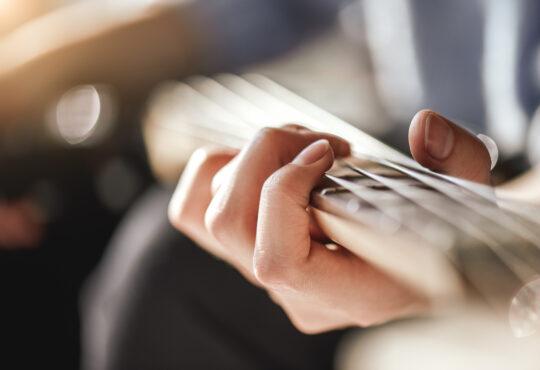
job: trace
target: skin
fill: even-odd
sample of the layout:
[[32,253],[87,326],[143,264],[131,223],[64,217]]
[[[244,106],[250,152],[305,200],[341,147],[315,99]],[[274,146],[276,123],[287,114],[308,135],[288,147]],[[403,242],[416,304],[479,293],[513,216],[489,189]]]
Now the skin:
[[[353,325],[367,326],[428,310],[429,304],[362,260],[343,249],[332,252],[326,249],[306,210],[311,190],[331,164],[334,156],[348,155],[348,146],[343,140],[290,125],[282,130],[264,130],[239,153],[227,149],[201,150],[193,156],[171,203],[170,218],[174,225],[209,251],[232,264],[250,281],[267,290],[301,331],[312,333]],[[27,120],[39,121],[44,109],[54,98],[73,85],[104,81],[115,86],[124,98],[142,95],[154,84],[166,78],[179,77],[198,72],[199,57],[205,48],[203,41],[196,38],[198,24],[191,23],[187,11],[154,8],[126,18],[103,20],[95,16],[99,2],[86,2],[30,24],[0,42],[0,130]],[[430,111],[421,111],[413,118],[409,134],[411,152],[419,163],[434,170],[489,184],[489,158],[481,142],[464,130],[442,117],[453,132],[454,144],[448,156],[442,159],[431,156],[426,151],[425,127]],[[13,249],[27,248],[38,245],[43,230],[36,210],[27,200],[0,204],[0,248]],[[21,46],[54,29],[70,29],[75,24],[78,28],[60,38],[50,38],[29,52]],[[316,157],[317,147],[300,154],[309,144],[325,138],[330,144],[318,143],[320,157],[308,163],[307,159]],[[380,291],[385,291],[386,301],[380,302]]]
[[[331,252],[320,241],[320,237],[315,233],[307,207],[309,203],[310,193],[337,156],[349,155],[349,146],[344,140],[325,134],[312,132],[299,126],[286,126],[281,129],[264,129],[238,154],[226,149],[199,150],[192,158],[171,201],[169,211],[170,220],[176,228],[190,236],[204,248],[233,265],[249,280],[268,291],[270,295],[284,310],[298,329],[306,333],[315,333],[353,325],[368,326],[428,311],[430,304],[358,257],[341,248]],[[424,129],[427,117],[435,112],[422,111],[415,116],[411,124],[409,139],[412,152],[416,160],[428,167],[476,181],[489,182],[489,157],[482,143],[466,131],[446,119],[454,135],[454,146],[446,158],[439,160],[432,158],[426,151]],[[463,152],[477,154],[463,163]],[[384,292],[384,302],[380,298],[380,292]]]
[[[490,184],[490,159],[489,154],[481,141],[475,136],[453,122],[431,110],[422,110],[416,114],[412,120],[409,130],[409,143],[411,152],[415,160],[422,165],[433,170],[443,173],[473,181],[486,184]],[[442,159],[434,158],[426,149],[426,123],[430,115],[433,115],[446,123],[451,131],[453,145],[448,156]]]

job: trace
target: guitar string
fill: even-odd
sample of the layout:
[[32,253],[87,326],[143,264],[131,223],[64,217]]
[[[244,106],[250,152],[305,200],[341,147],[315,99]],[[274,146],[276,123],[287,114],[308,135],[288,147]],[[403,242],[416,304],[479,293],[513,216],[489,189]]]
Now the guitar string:
[[[220,87],[219,88],[220,92],[229,95],[227,99],[223,99],[224,103],[220,98],[224,95],[218,94],[214,88],[217,88],[217,85],[208,83],[203,79],[198,78],[198,79],[188,81],[192,84],[193,88],[202,94],[205,94],[225,108],[235,112],[243,112],[247,109],[259,112],[260,118],[252,114],[251,115],[238,117],[238,120],[247,120],[252,122],[254,129],[258,130],[261,126],[261,122],[268,122],[268,114],[261,110],[253,109],[250,105],[252,101],[243,100],[239,99],[229,91]],[[292,115],[288,112],[284,112],[284,109],[276,109],[271,112],[281,112],[281,116],[275,116],[271,118],[276,121],[275,125],[281,125],[284,120],[284,117],[289,117]],[[373,215],[370,215],[370,220],[374,219]],[[275,103],[272,103],[271,107],[275,107]],[[417,283],[411,283],[417,287]],[[447,275],[444,280],[449,279]],[[418,234],[422,234],[421,233],[418,229]],[[407,281],[411,282],[410,277]]]
[[540,224],[535,224],[536,228],[530,228],[521,221],[521,217],[512,217],[499,207],[495,207],[491,202],[487,204],[482,204],[468,197],[464,197],[462,189],[456,188],[455,184],[446,182],[440,179],[408,169],[406,167],[395,164],[385,160],[379,160],[373,159],[377,163],[388,168],[398,171],[427,185],[437,190],[466,207],[480,214],[491,221],[496,223],[507,231],[515,235],[528,241],[537,248],[540,248],[540,237],[538,233],[540,229]]
[[[207,109],[196,109],[196,114],[201,114],[201,112],[209,112],[216,111],[216,107],[219,107],[219,117],[226,112],[230,118],[228,123],[238,125],[241,121],[245,126],[236,130],[235,135],[242,136],[244,139],[251,136],[253,132],[261,127],[261,123],[277,125],[283,122],[294,120],[300,122],[313,129],[328,131],[328,126],[288,105],[281,100],[258,88],[254,89],[252,85],[239,77],[230,75],[224,75],[217,78],[221,80],[221,84],[211,79],[203,78],[191,81],[191,88],[200,95],[198,99],[208,100],[204,102]],[[323,113],[330,116],[324,118],[328,118],[332,117],[332,121],[338,120],[341,124],[337,125],[338,130],[329,130],[341,136],[350,137],[352,136],[343,134],[344,130],[340,130],[342,121],[333,117],[323,110],[315,106],[316,110],[320,110],[317,114]],[[259,76],[251,76],[252,79],[256,79],[260,83],[267,85],[272,83],[271,81]],[[211,121],[215,121],[216,115],[196,120],[191,120],[193,125],[198,124],[197,121],[203,121],[212,117]],[[251,112],[249,117],[241,116],[240,112],[245,111],[246,107],[250,107]],[[223,90],[218,94],[208,98],[208,91],[215,91],[216,88]],[[223,83],[232,82],[236,85],[236,89],[232,90],[229,86],[224,86]],[[400,164],[410,166],[407,160],[399,159]],[[273,88],[277,86],[295,97],[297,96],[276,84]],[[273,122],[268,122],[268,115],[273,116]],[[357,153],[365,153],[366,149],[360,150],[356,150]],[[355,138],[360,131],[354,128]],[[380,143],[368,136],[369,141],[376,141],[377,146]],[[235,108],[234,110],[236,114],[231,114],[231,107]],[[247,93],[251,99],[251,101],[244,97]],[[220,99],[225,95],[230,94],[226,99]],[[249,133],[243,130],[248,129],[247,125],[251,130]],[[391,158],[393,154],[384,153]],[[239,88],[242,92],[242,94],[237,93]],[[228,104],[224,104],[222,100],[226,100]],[[216,106],[208,110],[212,104]],[[352,134],[350,129],[346,134]],[[267,109],[272,106],[275,109]],[[399,153],[399,156],[407,158]],[[307,103],[311,108],[311,103]],[[290,117],[286,121],[285,117]],[[381,150],[372,150],[376,152]],[[417,166],[411,166],[417,169]],[[353,127],[348,125],[347,128]],[[227,130],[231,130],[229,126]],[[384,146],[381,142],[380,146]],[[253,104],[255,101],[257,105]]]
[[[301,103],[313,112],[299,112],[304,116],[300,116],[297,109],[288,105],[293,98],[302,99],[284,88],[261,76],[255,75],[250,75],[251,79],[262,81],[266,85],[272,85],[273,90],[278,90],[283,94],[287,94],[288,101],[284,101],[272,96],[267,91],[259,91],[255,95],[253,87],[246,80],[234,75],[222,75],[216,78],[224,83],[235,84],[236,88],[248,92],[248,96],[252,98],[250,102],[247,98],[241,102],[245,105],[252,105],[254,101],[258,101],[255,97],[267,99],[271,99],[267,104],[265,111],[276,111],[275,106],[280,106],[280,111],[283,111],[286,117],[291,117],[298,116],[301,122],[307,121],[309,126],[316,129],[323,129],[330,126],[325,124],[308,114],[314,112],[319,115],[324,114],[325,118],[332,119],[335,126],[340,127],[345,124],[347,128],[352,128],[356,139],[358,132],[367,137],[366,134],[336,118],[305,100]],[[521,236],[526,237],[533,245],[538,245],[540,241],[538,237],[517,220],[510,218],[505,214],[500,214],[495,218],[493,214],[489,214],[485,217],[490,217],[493,221],[499,223],[500,226],[512,232],[512,228],[516,228],[521,232]],[[475,194],[481,192],[482,198],[492,200],[494,195],[492,189],[486,186],[474,186]],[[447,178],[441,178],[435,177],[431,182],[431,186],[443,192],[448,192],[447,189],[441,189],[443,185],[447,183]],[[395,164],[393,167],[403,173],[406,169],[403,165]],[[382,165],[388,166],[393,163],[382,159],[378,159],[378,163]],[[347,137],[343,130],[337,130],[342,137]],[[506,225],[500,217],[511,223],[511,226]],[[256,125],[264,118],[260,116],[254,124]],[[399,159],[401,162],[409,164],[408,161]],[[436,184],[432,184],[436,179],[440,181]],[[419,165],[415,164],[414,169],[418,169]],[[473,206],[469,203],[465,202],[466,206]],[[425,183],[422,179],[417,177],[418,180]],[[458,196],[456,200],[463,201]],[[226,87],[226,91],[232,91]],[[381,142],[379,146],[385,146]],[[409,177],[415,177],[409,173]],[[481,208],[478,212],[482,213]],[[399,154],[402,158],[404,155]],[[304,118],[307,114],[308,118]],[[371,140],[377,142],[373,139]]]
[[[493,239],[489,242],[484,239],[484,235],[477,235],[474,233],[476,237],[481,237],[484,245],[490,248],[498,259],[505,264],[512,274],[520,280],[522,285],[521,288],[527,290],[531,295],[536,297],[536,292],[529,287],[528,283],[536,277],[538,269],[533,268],[527,264],[527,260],[511,254]],[[499,301],[497,293],[493,294],[484,288],[486,279],[489,280],[489,276],[496,277],[492,275],[494,272],[491,267],[488,276],[479,276],[474,274],[472,275],[456,266],[467,277],[469,281],[477,290],[480,294],[490,301],[494,298],[495,302]],[[445,218],[449,217],[439,213],[436,208],[435,210],[430,210],[435,214]],[[415,199],[416,197],[406,193],[402,195]],[[451,216],[448,220],[450,222],[454,222],[456,218]],[[398,185],[400,189],[404,187]],[[385,183],[389,186],[392,184]]]
[[[433,236],[439,238],[431,243],[432,246],[441,246],[440,250],[450,263],[457,271],[461,271],[462,275],[466,277],[470,284],[475,288],[478,293],[490,302],[495,302],[496,306],[500,300],[500,292],[493,293],[485,289],[486,283],[491,287],[494,274],[500,277],[500,273],[508,274],[509,273],[520,281],[522,286],[524,281],[511,270],[507,267],[505,267],[509,270],[501,271],[494,270],[491,265],[487,274],[484,270],[481,276],[476,273],[470,274],[460,263],[458,258],[459,254],[456,247],[461,244],[457,244],[449,238],[445,238],[445,229],[437,228]],[[356,184],[354,182],[329,175],[328,176],[338,184],[353,191]],[[429,222],[426,222],[423,227],[413,228],[422,238],[425,233],[430,231]],[[523,272],[520,265],[521,276],[529,276],[533,271],[529,269],[527,272]],[[443,246],[440,239],[448,240],[447,246]],[[503,259],[507,259],[499,253],[494,255],[501,260],[500,255]],[[317,202],[317,208],[321,205]],[[435,217],[438,219],[438,215]]]
[[[393,206],[389,206],[385,201],[381,202],[381,191],[371,189],[368,187],[360,185],[354,182],[330,174],[326,174],[325,177],[342,187],[380,211],[384,215],[389,217],[415,234],[433,245],[437,245],[440,241],[428,234],[425,233],[425,228],[419,227],[417,220],[406,217],[403,217]],[[440,248],[444,251],[448,248]],[[442,224],[437,227],[441,228]]]
[[[251,105],[258,104],[263,106],[263,110],[259,110],[261,117],[252,117],[251,121],[256,128],[260,127],[266,112],[271,112],[275,115],[278,111],[281,115],[277,121],[284,121],[284,117],[297,120],[309,127],[320,130],[329,126],[301,111],[287,104],[287,102],[277,98],[262,89],[258,89],[241,77],[233,75],[221,75],[215,79],[221,83],[225,91],[230,91],[231,95],[235,96],[237,104],[241,105],[238,110],[242,111]],[[530,272],[530,270],[523,267],[518,267],[513,264],[517,274],[522,278],[529,273],[525,274],[521,271],[526,270]],[[222,95],[218,95],[214,97],[214,102],[223,105],[221,100]],[[503,259],[505,254],[497,247],[498,255]],[[246,93],[249,98],[237,99],[242,91],[245,97]],[[342,121],[334,123],[338,128],[342,128]],[[494,247],[494,241],[488,240],[489,246]],[[344,130],[337,130],[337,134],[343,135]],[[360,131],[355,129],[353,131],[355,135]],[[201,78],[199,82],[207,80],[207,78]],[[463,230],[465,225],[460,225]],[[347,124],[347,128],[353,127]],[[225,107],[231,108],[230,104]],[[264,82],[268,85],[268,80]],[[510,255],[508,258],[513,259]],[[462,219],[458,216],[457,219]],[[500,226],[505,226],[501,223]]]
[[[259,128],[264,118],[269,116],[260,109],[256,108],[254,109],[252,102],[246,99],[240,99],[237,94],[226,87],[212,80],[209,80],[212,81],[211,92],[215,95],[213,99],[223,106],[225,106],[230,109],[233,105],[235,108],[235,112],[244,112],[249,109],[256,110],[259,116],[252,114],[249,120],[255,128]],[[237,85],[242,83],[242,87],[253,99],[254,93],[248,84],[244,83],[242,79],[236,76],[222,76],[222,79],[233,80]],[[297,118],[304,122],[308,119],[298,114],[298,112],[292,112],[286,106],[279,109],[270,110],[273,112],[283,112],[282,115],[288,117],[301,116]],[[233,99],[236,100],[234,106],[229,99],[228,104],[223,104],[220,99],[223,97],[223,93],[230,94],[229,98],[234,97]],[[195,87],[199,91],[203,90],[200,85],[203,84],[210,84],[207,78],[199,78],[199,88]],[[285,105],[282,101],[271,101],[270,106],[275,108],[276,104]],[[216,86],[220,86],[221,92],[217,94],[215,90]],[[277,122],[283,121],[283,117],[275,118]],[[259,95],[259,99],[265,95],[261,93]],[[500,226],[505,226],[502,222]]]
[[351,139],[352,150],[353,154],[370,154],[396,162],[414,167],[420,167],[415,161],[367,134],[356,127],[340,119],[321,108],[265,77],[260,75],[250,74],[245,77],[267,95],[273,95],[281,104],[285,104],[310,116],[318,124],[314,129],[332,133],[338,136]]
[[[250,100],[241,96],[227,87],[220,84],[214,80],[203,77],[197,77],[189,80],[188,81],[194,89],[225,109],[231,109],[227,113],[235,112],[238,116],[238,120],[251,123],[254,129],[259,129],[261,126],[261,122],[268,122],[270,116],[270,122],[274,122],[274,125],[280,126],[286,117],[294,117],[303,121],[307,120],[306,116],[302,116],[296,111],[292,112],[290,107],[286,105],[281,101],[267,101],[266,92],[260,93],[258,99],[254,99],[254,94],[249,84],[246,84],[242,86],[252,99]],[[221,78],[229,80],[233,77],[224,74]],[[246,111],[257,112],[246,115],[241,113]],[[235,78],[237,84],[242,80]],[[275,109],[277,104],[281,105],[279,109]],[[421,234],[420,230],[416,229],[416,233]],[[252,101],[256,101],[259,105],[255,105]],[[386,214],[391,214],[388,209]],[[377,204],[377,202],[372,201],[371,203]],[[410,224],[409,228],[414,228]]]
[[399,181],[380,176],[355,166],[345,163],[348,167],[363,175],[381,183],[389,188],[414,202],[422,208],[459,229],[465,232],[491,249],[508,268],[524,283],[529,280],[538,273],[534,268],[530,267],[528,263],[514,254],[509,252],[494,239],[474,223],[469,216],[463,217],[467,214],[463,212],[458,216],[447,212],[442,208],[429,202],[421,202],[417,200],[422,198],[422,194],[425,190],[418,188],[409,188],[401,185]]
[[[470,191],[487,200],[496,201],[495,195],[491,189],[484,185],[438,173],[421,166],[415,161],[383,143],[368,135],[359,129],[340,119],[328,112],[264,76],[255,74],[247,74],[246,80],[252,81],[255,85],[260,86],[290,104],[308,113],[320,121],[325,123],[322,128],[324,131],[333,132],[334,126],[340,129],[335,132],[338,136],[355,138],[352,142],[353,150],[353,154],[357,155],[389,160],[390,162],[422,172],[437,178],[440,178],[453,183]],[[362,148],[366,146],[367,150]]]

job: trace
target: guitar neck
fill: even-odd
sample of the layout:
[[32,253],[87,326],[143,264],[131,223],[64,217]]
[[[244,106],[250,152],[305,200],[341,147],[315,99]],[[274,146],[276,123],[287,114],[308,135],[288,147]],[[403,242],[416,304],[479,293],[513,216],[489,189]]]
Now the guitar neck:
[[492,188],[431,172],[408,157],[260,75],[220,75],[214,78],[195,77],[185,82],[175,82],[165,86],[154,96],[146,117],[144,131],[150,161],[159,178],[176,181],[191,152],[202,145],[210,143],[240,147],[264,126],[278,126],[293,122],[317,131],[325,131],[348,139],[352,147],[353,156],[336,162],[326,176],[326,186],[314,191],[311,204],[317,222],[332,240],[378,267],[415,291],[443,303],[462,295],[465,286],[471,287],[497,306],[505,306],[511,296],[537,275],[540,268],[540,232],[538,210],[529,206],[526,211],[518,204],[497,198]]

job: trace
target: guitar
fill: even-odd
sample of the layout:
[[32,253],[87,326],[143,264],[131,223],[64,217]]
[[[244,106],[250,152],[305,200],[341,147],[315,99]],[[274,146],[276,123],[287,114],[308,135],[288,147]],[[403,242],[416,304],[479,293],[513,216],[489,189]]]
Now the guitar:
[[509,315],[513,331],[518,336],[525,336],[533,333],[540,322],[540,311],[536,303],[540,297],[540,280],[536,280],[540,265],[540,208],[502,198],[491,187],[436,173],[424,168],[408,157],[298,96],[264,76],[252,74],[241,77],[227,74],[212,78],[194,77],[184,82],[172,82],[162,87],[152,98],[145,118],[144,135],[151,164],[156,175],[164,181],[176,181],[189,155],[197,148],[208,143],[240,147],[264,126],[278,126],[293,122],[317,131],[325,131],[346,138],[352,145],[352,157],[337,160],[325,176],[324,184],[313,192],[310,207],[320,227],[335,242],[368,261],[410,288],[442,306],[469,300],[470,296],[480,297],[496,309]]

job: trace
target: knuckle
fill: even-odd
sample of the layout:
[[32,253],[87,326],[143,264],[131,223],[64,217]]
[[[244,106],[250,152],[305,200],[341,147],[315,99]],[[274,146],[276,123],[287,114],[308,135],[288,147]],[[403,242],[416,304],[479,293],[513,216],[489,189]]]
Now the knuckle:
[[230,161],[237,153],[234,149],[229,148],[213,147],[201,147],[194,151],[190,158],[188,164],[191,163],[195,167],[199,168],[199,171],[211,168],[222,167],[226,163]]
[[227,215],[228,213],[226,209],[216,209],[216,207],[211,206],[206,211],[204,220],[206,228],[211,235],[220,241],[226,237],[226,231],[232,226],[230,225],[231,219]]
[[292,277],[293,273],[289,268],[281,263],[273,256],[261,253],[254,254],[253,267],[254,274],[257,279],[263,286],[279,291],[287,291],[294,290],[295,288]]
[[270,287],[277,287],[283,285],[284,281],[284,277],[282,273],[282,269],[276,261],[270,256],[265,253],[256,253],[254,256],[253,266],[254,274],[258,281],[265,286]]
[[272,127],[264,127],[257,132],[256,136],[255,136],[257,140],[264,141],[273,140],[277,137],[281,135],[282,135],[282,130],[278,128]]
[[224,244],[229,244],[236,241],[240,235],[244,235],[247,231],[246,223],[243,215],[237,214],[232,207],[226,205],[223,207],[212,204],[206,211],[204,220],[206,229],[215,239]]
[[298,264],[293,261],[285,260],[279,256],[274,255],[270,252],[257,250],[253,257],[253,271],[256,278],[262,285],[277,292],[298,292],[304,287],[301,283],[302,274],[301,273],[301,264]]
[[291,138],[296,136],[299,134],[289,128],[269,127],[265,127],[260,129],[255,136],[254,141],[261,144],[270,146],[283,145],[284,142],[290,141]]
[[294,131],[301,131],[312,132],[308,128],[302,125],[295,123],[291,123],[288,123],[282,126],[283,129],[286,129]]
[[201,187],[197,184],[201,181],[209,177],[215,172],[215,168],[219,166],[219,162],[223,157],[223,153],[212,152],[205,148],[200,148],[193,153],[170,201],[167,213],[169,221],[178,229],[183,230],[194,222],[193,219],[196,207],[192,199],[197,198],[197,194],[201,191]]

